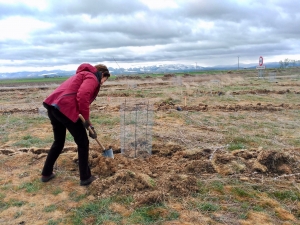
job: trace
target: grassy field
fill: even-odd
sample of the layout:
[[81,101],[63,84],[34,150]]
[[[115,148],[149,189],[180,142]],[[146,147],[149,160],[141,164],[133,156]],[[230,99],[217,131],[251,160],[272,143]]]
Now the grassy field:
[[[28,78],[8,79],[0,79],[0,86],[10,84],[8,85],[16,84],[25,83],[23,84],[38,83],[52,83],[56,82],[59,83],[64,81],[70,77],[51,77],[47,78],[41,77],[39,78]],[[184,76],[185,74],[194,75],[213,75],[225,73],[228,71],[224,71],[220,70],[219,71],[213,70],[203,70],[201,71],[186,72],[178,73],[151,73],[147,74],[147,73],[143,74],[139,74],[135,75],[136,74],[130,75],[133,77],[144,78],[149,77],[156,78],[160,78],[167,74],[172,74],[178,76]],[[109,80],[114,80],[118,77],[127,77],[129,78],[131,76],[121,75],[116,76],[112,75]],[[256,70],[245,70],[244,73],[249,73],[253,74]],[[275,69],[270,69],[268,70],[272,71]]]
[[[96,100],[91,106],[91,118],[103,146],[112,146],[115,154],[115,159],[104,158],[99,151],[99,145],[90,139],[90,162],[93,174],[100,178],[87,187],[79,186],[78,168],[75,144],[71,136],[68,132],[65,148],[55,166],[56,177],[48,183],[41,183],[39,179],[44,160],[53,139],[51,125],[41,105],[44,98],[55,88],[51,85],[47,88],[30,88],[36,81],[29,82],[26,89],[0,89],[0,224],[161,224],[165,225],[182,224],[236,224],[247,225],[258,224],[293,225],[300,224],[300,105],[299,101],[300,89],[300,71],[296,69],[275,71],[271,69],[265,72],[264,78],[257,78],[257,71],[242,70],[171,76],[163,75],[139,79],[131,79],[125,77],[108,81],[101,90]],[[125,102],[148,101],[153,105],[152,156],[145,158],[128,158],[120,153],[121,114],[119,106]]]
[[31,78],[13,79],[2,79],[0,80],[0,84],[13,84],[18,83],[16,84],[25,83],[38,83],[57,82],[61,82],[65,81],[68,77],[59,77],[57,78]]

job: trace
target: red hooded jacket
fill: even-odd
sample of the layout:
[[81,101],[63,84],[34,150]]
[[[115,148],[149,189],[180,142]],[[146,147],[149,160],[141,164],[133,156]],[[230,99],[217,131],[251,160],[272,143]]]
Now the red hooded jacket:
[[90,115],[90,105],[95,99],[100,89],[100,84],[95,74],[97,70],[94,66],[84,63],[79,66],[76,72],[76,74],[65,81],[48,96],[43,102],[46,103],[46,107],[51,105],[57,108],[62,113],[72,121],[75,122],[79,119],[79,113],[83,116],[85,120],[88,120]]

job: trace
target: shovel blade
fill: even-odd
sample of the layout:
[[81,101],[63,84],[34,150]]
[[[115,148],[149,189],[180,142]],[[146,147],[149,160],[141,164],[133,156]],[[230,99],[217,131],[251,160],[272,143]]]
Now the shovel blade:
[[113,149],[112,151],[112,149],[108,149],[108,150],[103,151],[102,155],[105,157],[114,159]]

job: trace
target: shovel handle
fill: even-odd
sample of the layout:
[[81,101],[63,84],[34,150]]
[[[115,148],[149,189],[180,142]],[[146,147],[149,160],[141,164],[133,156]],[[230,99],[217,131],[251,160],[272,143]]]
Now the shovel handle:
[[[105,150],[105,148],[104,147],[96,137],[95,139],[96,141],[102,149],[104,152]],[[79,114],[79,117],[84,124],[85,122],[85,120],[81,114]],[[93,135],[94,133],[90,126],[88,127],[89,133],[90,131]]]

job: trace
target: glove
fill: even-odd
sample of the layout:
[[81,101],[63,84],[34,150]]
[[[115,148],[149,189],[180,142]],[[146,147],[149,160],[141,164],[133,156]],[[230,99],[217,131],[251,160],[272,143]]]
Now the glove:
[[90,137],[94,139],[98,138],[97,137],[97,134],[93,126],[89,126],[93,132],[93,134],[89,129],[89,137]]
[[90,121],[89,120],[85,120],[83,123],[84,127],[88,130],[88,129],[91,125]]

